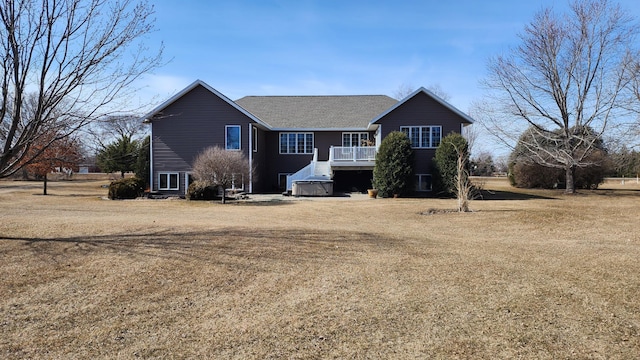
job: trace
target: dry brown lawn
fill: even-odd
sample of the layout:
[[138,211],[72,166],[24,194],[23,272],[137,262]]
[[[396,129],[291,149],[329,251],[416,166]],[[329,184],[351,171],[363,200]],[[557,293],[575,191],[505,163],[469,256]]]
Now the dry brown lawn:
[[503,180],[488,180],[484,187],[493,190],[484,200],[470,203],[474,213],[462,214],[440,211],[455,208],[455,200],[421,199],[367,199],[363,197],[320,199],[280,199],[226,204],[164,200],[107,201],[102,198],[107,192],[99,181],[49,183],[49,196],[41,196],[39,183],[0,182],[0,358],[97,358],[214,358],[237,359],[368,358],[634,359],[640,357],[640,184],[611,182],[599,190],[566,197],[561,191],[527,191],[510,189]]

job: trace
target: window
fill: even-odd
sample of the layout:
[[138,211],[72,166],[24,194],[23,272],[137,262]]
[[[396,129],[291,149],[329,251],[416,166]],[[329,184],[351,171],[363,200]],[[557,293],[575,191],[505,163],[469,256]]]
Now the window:
[[185,189],[188,189],[189,185],[195,180],[192,174],[190,173],[185,173]]
[[424,192],[431,191],[432,189],[432,176],[429,174],[416,174],[416,178],[415,189],[418,192]]
[[435,148],[439,146],[441,140],[442,134],[442,126],[401,126],[400,130],[408,136],[411,141],[413,148]]
[[253,127],[253,133],[252,150],[253,152],[257,152],[258,150],[258,129],[255,127]]
[[352,147],[369,146],[368,143],[369,137],[369,133],[365,132],[356,132],[352,133],[342,133],[342,147]]
[[287,177],[290,175],[292,175],[292,173],[279,173],[278,176],[278,186],[280,191],[285,191],[287,186]]
[[281,154],[313,154],[314,144],[314,140],[313,133],[280,133],[280,146],[279,146]]
[[233,173],[232,176],[231,189],[234,190],[244,190],[244,176],[241,174]]
[[225,146],[226,150],[241,150],[240,125],[226,125],[225,128],[225,135],[226,133],[225,142]]
[[159,186],[159,190],[179,190],[179,173],[159,173],[159,177],[158,182]]

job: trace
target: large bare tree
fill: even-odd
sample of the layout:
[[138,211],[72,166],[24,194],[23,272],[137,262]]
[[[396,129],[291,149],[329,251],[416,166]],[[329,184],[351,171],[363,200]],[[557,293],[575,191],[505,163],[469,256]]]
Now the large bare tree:
[[[487,129],[512,148],[525,131],[534,132],[525,138],[533,140],[523,144],[532,155],[529,160],[545,166],[564,169],[566,179],[566,192],[571,193],[575,191],[573,175],[576,168],[592,165],[588,157],[595,144],[606,132],[614,130],[628,115],[633,95],[628,86],[634,67],[630,66],[639,54],[638,40],[639,28],[636,19],[617,5],[605,0],[578,0],[570,3],[570,12],[561,15],[550,9],[542,9],[525,28],[520,36],[521,44],[506,54],[493,57],[488,64],[489,75],[485,83],[489,91],[487,101],[479,106],[478,119]],[[545,146],[541,146],[539,139],[544,139]]]
[[[124,102],[131,94],[133,82],[143,74],[161,64],[162,45],[151,53],[144,44],[145,37],[153,30],[153,7],[144,1],[124,0],[119,1],[101,0],[0,0],[0,98],[0,177],[10,176],[34,159],[51,144],[76,132],[90,122],[123,109]],[[34,143],[41,144],[38,152],[29,151]],[[43,140],[51,133],[57,134],[55,138]]]
[[93,147],[96,151],[102,150],[112,143],[119,140],[127,138],[131,140],[142,140],[149,133],[148,125],[142,122],[139,115],[128,114],[107,116],[93,122],[85,131],[87,135],[89,146]]

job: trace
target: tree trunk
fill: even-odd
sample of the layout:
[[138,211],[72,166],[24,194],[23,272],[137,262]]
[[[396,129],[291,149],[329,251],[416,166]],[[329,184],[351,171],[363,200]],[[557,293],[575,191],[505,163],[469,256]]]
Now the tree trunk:
[[567,165],[565,169],[566,173],[565,176],[565,181],[566,185],[565,189],[565,193],[570,194],[574,194],[575,192],[574,177],[575,170],[575,166],[571,165]]
[[43,195],[47,195],[47,175],[46,171],[44,175],[43,190]]
[[226,191],[225,190],[225,186],[221,186],[222,192],[222,204],[225,204],[226,203],[225,198]]
[[465,167],[466,165],[464,152],[458,151],[457,163],[456,184],[456,194],[458,202],[458,212],[469,212],[469,192],[470,186],[468,182],[467,174],[465,172]]

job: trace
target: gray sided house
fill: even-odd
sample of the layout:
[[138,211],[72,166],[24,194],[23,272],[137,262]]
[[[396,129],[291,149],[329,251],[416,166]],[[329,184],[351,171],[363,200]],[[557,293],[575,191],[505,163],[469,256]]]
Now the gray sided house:
[[411,139],[415,153],[416,192],[428,192],[431,188],[431,163],[442,137],[451,132],[461,132],[464,126],[472,124],[471,118],[424,88],[419,89],[400,101],[381,95],[327,96],[249,96],[233,101],[199,79],[147,114],[144,120],[151,124],[151,190],[174,195],[183,195],[192,179],[190,173],[193,160],[206,147],[217,145],[228,151],[242,151],[256,172],[248,179],[241,179],[233,186],[250,193],[291,191],[293,182],[307,180],[332,180],[335,191],[363,191],[369,188],[377,149],[383,138],[393,131],[402,131]]

